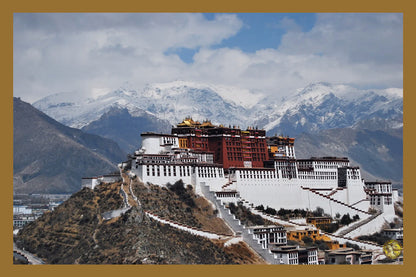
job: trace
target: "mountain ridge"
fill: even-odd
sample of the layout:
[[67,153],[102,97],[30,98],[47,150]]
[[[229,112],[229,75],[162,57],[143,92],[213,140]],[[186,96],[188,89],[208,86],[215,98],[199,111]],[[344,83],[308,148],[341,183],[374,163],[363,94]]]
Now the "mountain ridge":
[[22,193],[66,193],[78,191],[81,186],[81,177],[103,174],[117,170],[116,164],[126,156],[123,152],[113,141],[92,134],[88,134],[79,130],[65,126],[39,111],[29,104],[14,97],[13,106],[14,134],[13,139],[14,148],[13,161],[14,192]]
[[392,121],[392,125],[402,125],[403,107],[402,89],[361,90],[347,85],[333,85],[328,83],[316,82],[296,91],[293,95],[280,100],[255,94],[245,90],[234,88],[180,81],[175,82],[151,84],[140,90],[128,88],[121,88],[93,98],[71,100],[71,95],[67,93],[51,95],[35,102],[34,106],[65,125],[81,128],[100,118],[103,114],[116,107],[127,108],[132,116],[142,116],[146,114],[157,117],[162,120],[168,120],[172,126],[182,121],[184,117],[189,116],[199,119],[209,119],[218,124],[229,124],[238,125],[244,128],[248,126],[256,126],[266,129],[269,133],[284,132],[292,136],[305,132],[312,132],[323,129],[346,127],[354,126],[357,122],[375,117],[383,117]]
[[166,121],[145,113],[141,116],[133,116],[129,113],[127,108],[116,106],[105,113],[97,120],[93,121],[81,129],[81,130],[91,134],[95,134],[112,140],[118,143],[119,146],[127,153],[132,153],[140,147],[141,140],[140,133],[145,132],[159,132],[166,133],[170,132],[171,125]]

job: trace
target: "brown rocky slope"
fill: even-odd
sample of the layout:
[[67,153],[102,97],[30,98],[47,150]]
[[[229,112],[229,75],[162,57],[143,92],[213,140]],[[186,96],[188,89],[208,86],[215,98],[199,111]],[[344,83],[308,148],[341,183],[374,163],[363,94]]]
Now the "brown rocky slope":
[[118,209],[123,206],[123,200],[119,194],[121,183],[99,185],[93,190],[85,188],[75,194],[52,212],[47,213],[21,230],[15,240],[18,246],[22,247],[44,259],[46,263],[57,264],[143,264],[224,264],[247,263],[263,263],[244,243],[235,244],[230,247],[224,248],[223,241],[214,241],[193,235],[158,222],[145,215],[144,210],[150,210],[159,215],[184,224],[218,233],[231,233],[221,220],[215,217],[215,212],[203,198],[195,196],[190,188],[184,188],[178,193],[171,190],[152,185],[145,185],[137,183],[133,186],[134,192],[143,204],[134,207],[121,216],[108,220],[103,220],[101,213],[108,211]]

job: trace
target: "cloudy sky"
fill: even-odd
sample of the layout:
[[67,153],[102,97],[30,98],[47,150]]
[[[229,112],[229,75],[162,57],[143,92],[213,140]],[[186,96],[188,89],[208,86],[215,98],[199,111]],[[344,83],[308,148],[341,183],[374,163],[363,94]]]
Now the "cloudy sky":
[[67,92],[97,95],[116,89],[128,83],[130,87],[141,89],[147,84],[182,80],[233,86],[265,94],[284,96],[312,82],[320,81],[349,84],[359,88],[403,88],[403,14],[362,14],[329,13],[323,14],[190,14],[180,13],[146,14],[142,13],[72,14],[26,14],[16,13],[14,17],[14,95],[31,103],[50,94]]

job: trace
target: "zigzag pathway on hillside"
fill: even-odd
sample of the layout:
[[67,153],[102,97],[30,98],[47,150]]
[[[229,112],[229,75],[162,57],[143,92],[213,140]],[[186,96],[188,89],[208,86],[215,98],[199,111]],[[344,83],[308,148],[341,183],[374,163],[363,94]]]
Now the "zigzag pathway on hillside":
[[120,193],[123,199],[123,208],[118,209],[105,212],[101,214],[103,220],[109,220],[120,216],[126,212],[131,209],[132,206],[129,203],[127,193],[125,192],[123,184],[121,184],[121,186]]
[[[345,237],[341,235],[336,235],[319,230],[321,232],[329,237],[334,240],[338,240],[341,244],[347,242],[356,244],[361,247],[373,250],[382,250],[382,246],[372,242],[369,242],[351,238]],[[261,216],[273,222],[278,223],[282,225],[297,226],[305,226],[307,225],[297,223],[293,221],[288,220],[284,220],[276,216],[272,216],[267,214],[263,212],[258,211],[252,207],[255,205],[249,203],[247,200],[241,199],[244,206],[250,210],[253,214],[256,214]]]
[[[326,199],[345,206],[356,211],[363,213],[370,216],[361,220],[346,228],[338,231],[334,234],[331,234],[331,236],[335,236],[339,238],[347,239],[346,235],[359,228],[367,224],[369,224],[379,216],[383,213],[379,212],[376,214],[372,214],[368,212],[359,209],[347,204],[326,195],[320,193],[312,189],[308,188],[302,187],[302,189],[307,190]],[[381,247],[381,246],[376,244],[372,242],[366,242],[366,243]],[[350,238],[352,240],[356,242],[358,240]],[[361,200],[356,203],[363,201]]]

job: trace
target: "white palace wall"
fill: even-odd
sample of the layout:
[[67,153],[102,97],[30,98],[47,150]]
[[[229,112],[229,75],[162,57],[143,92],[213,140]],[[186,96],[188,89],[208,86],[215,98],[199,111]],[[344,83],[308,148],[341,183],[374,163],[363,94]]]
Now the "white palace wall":
[[361,180],[363,179],[347,179],[347,202],[345,203],[354,204],[359,201],[366,198],[366,194],[364,190],[365,183]]
[[320,189],[333,189],[338,187],[338,185],[337,180],[329,179],[328,180],[324,179],[302,179],[298,178],[297,181],[302,184],[303,187],[313,188]]
[[195,173],[191,183],[194,186],[196,194],[197,193],[202,195],[201,188],[202,185],[209,185],[211,191],[222,191],[222,186],[226,184],[229,180],[224,175],[223,169],[218,167],[208,166],[198,167],[198,165],[195,169]]
[[368,211],[370,207],[370,201],[367,199],[363,199],[365,200],[360,201],[354,205],[351,205],[354,207],[361,210]]
[[[339,188],[337,182],[333,180],[313,180],[294,178],[279,178],[276,169],[237,169],[228,176],[224,176],[224,170],[218,166],[206,164],[199,165],[181,164],[137,164],[133,163],[132,170],[142,181],[164,186],[168,183],[172,183],[182,179],[185,185],[192,185],[197,194],[201,194],[201,186],[208,185],[211,191],[235,190],[239,192],[240,197],[255,205],[268,206],[277,210],[281,208],[290,209],[306,209],[312,211],[319,207],[323,209],[328,214],[334,217],[338,213],[342,215],[349,213],[351,217],[357,214],[362,218],[367,217],[368,214],[352,209],[349,205],[365,212],[369,210],[370,204],[366,197],[362,180],[357,178],[353,179],[347,178],[345,188]],[[328,195],[331,199],[323,196]]]
[[[349,213],[351,217],[357,214],[361,217],[359,218],[367,217],[368,215],[314,193],[308,190],[302,189],[298,179],[270,179],[248,180],[240,179],[237,173],[236,180],[236,189],[242,198],[257,206],[259,205],[268,206],[277,210],[281,208],[290,209],[303,209],[314,210],[318,207],[323,208],[325,212],[334,217],[339,212],[341,215]],[[348,205],[348,189],[339,190],[334,196],[337,195],[335,199]],[[367,213],[369,206],[369,201],[362,201],[362,204],[358,207]],[[351,189],[357,189],[355,186]],[[357,195],[361,195],[360,193],[356,193]]]
[[181,169],[179,166],[166,164],[160,164],[152,165],[148,165],[138,165],[137,169],[133,166],[131,171],[137,175],[144,183],[148,182],[162,186],[166,186],[167,182],[172,184],[181,179],[186,184],[193,184],[191,179],[192,175],[192,166],[183,166]]
[[[318,207],[323,208],[325,212],[333,217],[338,213],[341,215],[348,214],[352,217],[357,214],[362,218],[365,218],[369,216],[368,214],[361,212],[339,203],[323,197],[316,194],[310,191],[304,190],[302,192],[307,194],[308,207],[310,210],[314,210]],[[362,210],[367,213],[368,207]]]
[[283,208],[287,209],[306,208],[306,202],[299,186],[289,181],[279,180],[277,183],[275,179],[274,181],[264,182],[259,181],[250,183],[248,182],[237,182],[237,190],[242,198],[252,203],[256,206],[259,205],[268,206],[278,210],[278,209]]
[[224,173],[222,168],[214,166],[200,166],[183,165],[161,164],[148,164],[135,166],[135,163],[131,170],[131,171],[139,177],[141,181],[159,185],[164,187],[168,183],[172,184],[181,179],[185,185],[192,185],[194,188],[196,193],[201,194],[200,185],[209,184],[212,190],[216,191],[220,191],[224,185],[228,182],[228,178],[224,178]]

